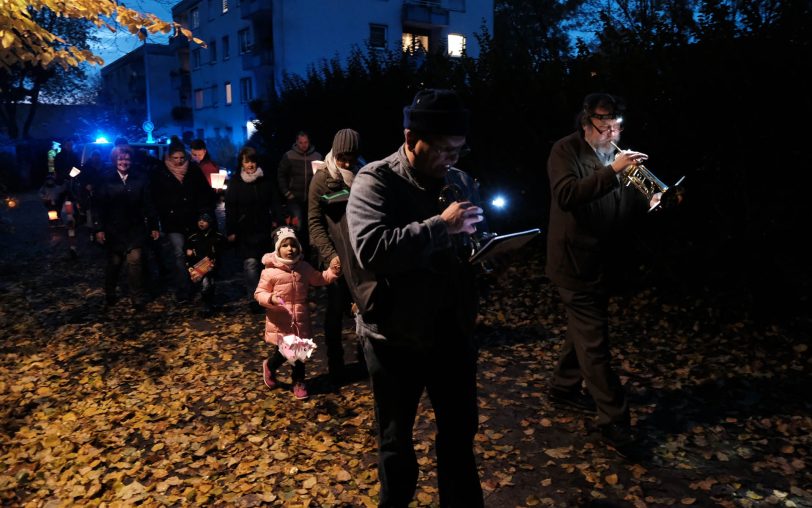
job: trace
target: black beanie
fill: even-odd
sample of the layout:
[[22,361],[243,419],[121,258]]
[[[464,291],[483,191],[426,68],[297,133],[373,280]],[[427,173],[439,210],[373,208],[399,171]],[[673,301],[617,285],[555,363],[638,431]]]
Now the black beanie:
[[348,153],[357,154],[359,150],[359,139],[360,137],[358,132],[352,129],[347,128],[338,131],[335,135],[332,146],[332,152],[334,156],[341,154],[346,154]]
[[415,131],[443,135],[467,135],[470,112],[463,105],[462,101],[455,91],[444,89],[426,89],[417,92],[411,105],[403,108],[404,119],[403,127]]
[[207,211],[202,211],[199,215],[199,219],[197,220],[203,220],[210,224],[211,226],[212,222],[212,218],[211,214]]

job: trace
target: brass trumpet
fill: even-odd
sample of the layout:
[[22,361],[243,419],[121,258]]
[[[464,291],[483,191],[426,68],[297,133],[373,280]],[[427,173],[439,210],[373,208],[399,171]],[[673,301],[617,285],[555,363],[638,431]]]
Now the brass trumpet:
[[[658,193],[664,194],[671,188],[664,183],[642,164],[640,163],[630,165],[621,171],[621,177],[626,186],[632,185],[645,196],[650,204],[653,196]],[[661,201],[654,205],[649,211],[656,209],[660,206]],[[622,151],[614,142],[610,142],[615,149]],[[678,186],[685,177],[681,177],[674,187]]]

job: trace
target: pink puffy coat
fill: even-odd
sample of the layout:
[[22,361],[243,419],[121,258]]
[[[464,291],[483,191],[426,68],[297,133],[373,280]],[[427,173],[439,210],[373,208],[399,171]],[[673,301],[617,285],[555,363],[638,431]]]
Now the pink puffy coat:
[[[291,266],[286,265],[277,259],[276,252],[263,255],[262,262],[266,268],[261,272],[260,280],[254,295],[255,300],[266,309],[264,341],[278,346],[284,336],[293,334],[303,338],[311,338],[312,334],[309,306],[307,300],[309,285],[322,286],[334,282],[339,276],[329,269],[319,272],[303,259]],[[275,305],[270,302],[272,294],[284,300],[284,305]]]

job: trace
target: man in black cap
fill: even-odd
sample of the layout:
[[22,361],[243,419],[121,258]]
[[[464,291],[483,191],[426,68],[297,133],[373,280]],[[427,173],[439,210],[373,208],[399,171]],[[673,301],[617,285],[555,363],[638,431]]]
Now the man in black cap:
[[[355,176],[347,207],[349,238],[361,269],[347,278],[360,314],[356,317],[372,385],[378,429],[380,494],[379,507],[406,507],[414,496],[419,471],[411,436],[421,395],[426,389],[435,415],[440,506],[482,507],[484,503],[472,444],[478,427],[476,383],[477,348],[472,337],[478,303],[472,267],[467,258],[456,255],[454,236],[474,233],[483,217],[473,179],[452,166],[464,150],[470,115],[457,94],[449,90],[428,89],[417,93],[411,105],[403,109],[405,142],[396,153],[367,165]],[[451,194],[454,198],[443,201],[442,196]]]

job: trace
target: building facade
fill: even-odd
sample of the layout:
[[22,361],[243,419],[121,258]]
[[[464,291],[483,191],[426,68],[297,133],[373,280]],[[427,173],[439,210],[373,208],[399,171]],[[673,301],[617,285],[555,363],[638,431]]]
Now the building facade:
[[120,125],[141,126],[149,119],[156,128],[156,136],[178,134],[192,126],[191,114],[178,114],[182,105],[179,89],[173,89],[168,85],[179,68],[177,50],[169,45],[146,43],[101,69],[102,89],[99,99],[100,104],[106,109],[106,113]]
[[[250,136],[254,116],[249,105],[254,99],[266,98],[280,86],[286,73],[303,75],[326,60],[337,58],[343,63],[353,50],[365,48],[416,51],[443,51],[455,56],[479,56],[479,47],[475,36],[484,28],[493,31],[493,0],[182,0],[172,8],[173,19],[192,31],[195,37],[205,42],[205,48],[182,37],[174,37],[165,48],[172,68],[156,70],[163,78],[161,92],[165,92],[172,125],[197,138],[205,139],[212,152],[223,165]],[[152,112],[156,129],[160,130],[165,117]],[[149,61],[158,63],[150,48]],[[143,56],[133,55],[132,60],[143,60]],[[145,106],[129,100],[131,105]]]

